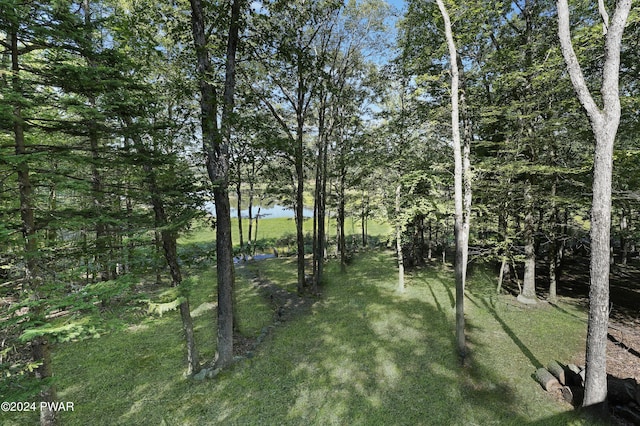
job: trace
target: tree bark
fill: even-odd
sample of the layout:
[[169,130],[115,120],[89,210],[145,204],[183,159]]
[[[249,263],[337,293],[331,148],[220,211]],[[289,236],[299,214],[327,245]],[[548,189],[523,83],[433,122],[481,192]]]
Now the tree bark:
[[258,234],[258,230],[259,220],[261,216],[261,207],[259,204],[258,209],[255,218],[255,222],[254,237],[253,242],[254,240],[253,250],[255,255],[255,246],[256,248],[255,242],[257,242]]
[[567,384],[565,371],[565,367],[564,367],[557,362],[556,361],[552,361],[547,367],[547,369],[553,376],[557,378],[560,384],[565,385]]
[[304,173],[302,147],[302,132],[301,130],[296,151],[296,173],[297,177],[296,200],[296,219],[295,217],[296,227],[297,255],[297,290],[298,294],[302,294],[305,286],[305,258],[304,235],[303,227],[304,223]]
[[396,188],[395,195],[395,202],[396,224],[396,245],[398,268],[398,292],[404,292],[405,288],[405,283],[404,264],[402,244],[402,228],[400,216],[401,208],[401,193],[402,185],[398,184]]
[[571,41],[568,0],[557,0],[558,18],[558,33],[562,51],[575,92],[589,119],[595,139],[593,182],[593,194],[591,214],[591,252],[590,275],[589,311],[586,358],[585,392],[583,406],[597,406],[606,409],[607,382],[606,377],[606,347],[608,326],[610,229],[611,223],[611,194],[613,159],[613,147],[621,115],[621,109],[619,95],[619,75],[621,42],[625,24],[629,15],[632,0],[618,0],[611,23],[604,22],[608,29],[605,40],[604,59],[601,90],[603,110],[597,106],[587,86]]
[[302,58],[300,53],[298,53],[297,69],[298,75],[298,85],[296,111],[296,142],[294,151],[295,153],[295,167],[297,183],[295,209],[297,248],[297,291],[299,295],[303,292],[305,284],[305,254],[303,226],[304,222],[304,148],[303,140],[305,116],[304,112],[305,96]]
[[547,391],[551,391],[555,389],[559,389],[562,387],[559,381],[549,371],[544,368],[538,368],[535,373],[535,378],[542,387]]
[[[148,161],[143,164],[143,169],[146,175],[147,184],[149,188],[151,202],[154,212],[155,224],[159,232],[165,260],[169,269],[172,287],[179,288],[182,283],[182,275],[177,252],[177,236],[176,231],[170,229],[170,225],[165,209],[162,194],[157,184],[156,173],[152,165],[153,161]],[[187,374],[192,375],[198,372],[200,368],[199,359],[195,338],[189,303],[188,295],[181,295],[183,299],[179,306],[187,354]],[[135,136],[134,140],[141,152],[146,151],[142,141],[139,137]]]
[[251,252],[252,247],[252,237],[253,215],[253,210],[254,188],[254,182],[256,174],[255,161],[255,157],[252,156],[251,170],[251,174],[249,178],[249,189],[248,212],[248,228],[247,237],[248,251]]
[[527,177],[524,188],[524,206],[525,210],[524,229],[524,250],[525,254],[523,283],[522,292],[517,299],[523,303],[530,304],[537,304],[536,289],[536,260],[534,230],[535,228],[533,198],[531,193],[532,187],[531,178]]
[[338,239],[338,244],[337,244],[340,255],[340,264],[342,273],[346,271],[347,256],[346,249],[345,218],[346,215],[345,210],[345,204],[346,202],[345,197],[346,187],[345,189],[346,170],[344,165],[342,165],[339,178],[337,216],[338,214],[338,227],[337,231]]
[[432,220],[428,220],[428,250],[427,257],[429,261],[431,261],[433,257],[433,246],[432,225]]
[[367,246],[367,227],[368,205],[368,196],[363,189],[362,203],[361,216],[361,230],[362,244],[363,248]]
[[216,92],[209,80],[213,76],[209,55],[202,3],[201,0],[190,0],[192,29],[196,52],[198,77],[201,96],[200,100],[203,144],[206,160],[207,171],[213,187],[216,215],[216,252],[218,295],[217,324],[217,350],[215,368],[224,368],[233,362],[233,297],[234,277],[231,232],[230,205],[228,193],[229,171],[229,147],[234,104],[236,53],[239,36],[239,20],[242,0],[236,0],[232,3],[230,23],[227,44],[221,129],[217,129],[217,111]]
[[452,139],[454,155],[454,193],[455,215],[454,231],[456,243],[455,270],[456,296],[456,338],[458,354],[464,362],[466,355],[465,319],[464,314],[464,293],[466,274],[467,247],[468,243],[465,237],[464,210],[463,163],[460,133],[459,106],[459,76],[457,60],[457,53],[450,20],[448,12],[442,0],[436,0],[444,21],[445,34],[450,57],[451,83],[451,97],[452,109],[451,113]]
[[320,97],[321,101],[318,110],[318,134],[317,145],[318,155],[316,165],[315,192],[314,214],[313,255],[313,292],[316,293],[319,285],[322,280],[324,259],[326,228],[325,224],[326,206],[326,182],[328,139],[328,134],[329,130],[326,126],[327,94],[323,93]]
[[[87,121],[88,138],[92,161],[91,162],[91,184],[93,196],[93,208],[96,219],[95,230],[95,249],[94,260],[99,272],[101,281],[105,281],[110,279],[110,269],[105,257],[107,246],[107,227],[102,217],[105,206],[103,180],[98,166],[100,163],[100,158],[99,145],[100,143],[96,120],[92,118]],[[89,0],[83,0],[82,5],[84,17],[85,32],[91,43],[92,36],[91,7]],[[88,99],[90,109],[96,109],[96,95],[90,94]],[[92,68],[96,68],[96,64],[87,56],[86,61],[88,66]]]
[[[551,243],[548,256],[549,264],[549,291],[548,300],[552,302],[557,301],[557,280],[556,276],[557,262],[557,258],[556,254],[557,250],[558,240],[557,232],[558,228],[558,211],[556,199],[557,185],[557,176],[554,176],[551,191],[551,216],[552,220],[550,234],[550,239]],[[554,154],[551,155],[555,158]]]
[[628,253],[629,249],[628,232],[628,221],[626,209],[624,206],[621,208],[620,219],[620,243],[621,247],[620,264],[625,265],[628,263]]
[[[33,195],[29,164],[27,158],[26,144],[21,99],[16,99],[13,105],[13,130],[16,156],[20,159],[16,167],[18,181],[21,225],[24,244],[25,276],[23,290],[31,293],[31,299],[36,302],[41,299],[40,288],[42,281],[36,256],[37,248]],[[44,382],[51,378],[52,374],[50,350],[47,336],[39,336],[31,341],[31,350],[33,361],[41,364],[34,370],[36,378]],[[8,35],[12,66],[11,76],[12,88],[17,97],[22,97],[23,89],[20,74],[20,55],[18,43],[18,29],[13,27]],[[48,406],[40,411],[40,425],[45,426],[51,426],[57,423],[55,412]],[[46,383],[41,386],[39,394],[41,402],[53,402],[56,398],[55,388],[50,384]],[[37,303],[33,308],[33,318],[37,321],[46,321],[42,306]]]
[[241,214],[242,206],[242,197],[241,186],[242,186],[241,162],[238,154],[237,175],[236,189],[237,199],[237,217],[238,221],[239,241],[240,251],[244,259],[244,246],[243,233],[242,212]]

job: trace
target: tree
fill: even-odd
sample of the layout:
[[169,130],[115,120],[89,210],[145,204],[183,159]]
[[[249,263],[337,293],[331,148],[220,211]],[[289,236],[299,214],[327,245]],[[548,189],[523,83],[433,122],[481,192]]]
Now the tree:
[[224,368],[233,362],[233,291],[234,279],[230,208],[228,189],[229,179],[229,145],[231,137],[232,117],[234,106],[234,96],[236,76],[236,55],[239,38],[240,17],[244,3],[242,0],[232,2],[227,41],[221,129],[218,128],[217,92],[210,80],[213,76],[209,48],[209,32],[205,30],[205,17],[203,5],[200,0],[191,0],[191,12],[192,32],[196,51],[198,79],[200,90],[201,127],[207,172],[213,188],[216,213],[216,254],[218,291],[217,328],[218,343],[215,364],[216,368]]
[[468,176],[470,172],[468,164],[463,170],[463,159],[461,145],[459,111],[459,78],[457,53],[450,19],[446,8],[442,0],[436,0],[444,21],[445,35],[450,57],[451,81],[451,114],[452,140],[454,156],[454,192],[455,214],[455,232],[456,247],[455,270],[456,294],[456,334],[457,348],[460,356],[464,361],[466,354],[465,321],[464,316],[464,297],[468,252],[469,224],[469,211],[465,216],[464,205],[465,191],[470,189],[463,186],[464,175]]
[[[10,59],[10,78],[7,85],[11,89],[9,120],[11,124],[12,136],[16,159],[14,168],[17,175],[17,191],[19,195],[20,228],[22,237],[22,254],[24,269],[21,292],[29,295],[31,308],[29,314],[31,323],[39,325],[46,323],[46,314],[45,295],[42,289],[44,282],[37,254],[39,245],[35,219],[35,197],[31,175],[30,156],[27,150],[25,107],[30,104],[28,94],[32,89],[31,82],[24,71],[25,65],[22,60],[25,55],[39,48],[39,34],[31,32],[32,24],[31,19],[45,8],[35,1],[33,5],[24,5],[16,3],[2,4],[1,28],[6,35],[6,41],[2,40],[2,46],[8,51]],[[31,344],[32,357],[37,366],[34,376],[41,381],[39,396],[41,401],[50,402],[55,400],[55,389],[50,382],[52,374],[49,340],[48,335],[39,335],[32,339]],[[55,411],[45,407],[40,413],[40,425],[56,425]]]
[[[319,54],[318,66],[322,66],[323,71],[320,75],[322,82],[318,88],[314,105],[317,115],[318,136],[316,146],[317,151],[314,220],[314,286],[321,282],[324,258],[325,230],[325,219],[327,199],[327,178],[335,178],[335,192],[337,205],[338,239],[337,243],[342,271],[346,269],[347,253],[345,235],[346,191],[359,179],[361,162],[363,141],[362,132],[364,120],[359,118],[370,113],[366,108],[372,94],[367,86],[376,67],[370,62],[371,50],[379,52],[386,46],[383,37],[386,31],[384,21],[388,13],[388,6],[381,1],[370,0],[357,3],[353,1],[346,2],[342,10],[319,35],[316,50]],[[329,155],[333,155],[333,175],[328,169]]]
[[255,30],[259,37],[264,37],[260,52],[256,52],[256,67],[261,70],[261,86],[255,85],[255,91],[280,127],[282,132],[288,143],[282,147],[283,158],[294,173],[287,172],[287,180],[291,182],[293,197],[291,201],[295,211],[297,255],[297,292],[302,293],[305,286],[305,245],[303,229],[304,215],[304,198],[306,167],[308,156],[305,134],[308,130],[313,101],[316,96],[323,79],[327,43],[322,43],[322,34],[329,33],[342,6],[340,2],[332,1],[299,2],[277,1],[269,4],[269,17],[258,16],[255,22]]
[[602,108],[598,106],[587,85],[571,40],[569,7],[567,0],[557,0],[558,20],[558,34],[567,69],[577,96],[589,119],[595,140],[591,218],[591,253],[588,331],[586,349],[586,367],[584,407],[599,405],[606,408],[607,385],[606,364],[606,348],[608,328],[609,304],[609,269],[613,157],[614,143],[621,116],[621,108],[619,94],[619,80],[620,54],[623,31],[630,12],[632,0],[619,0],[610,22],[603,1],[599,0],[599,9],[603,22],[603,31],[605,38],[601,88]]

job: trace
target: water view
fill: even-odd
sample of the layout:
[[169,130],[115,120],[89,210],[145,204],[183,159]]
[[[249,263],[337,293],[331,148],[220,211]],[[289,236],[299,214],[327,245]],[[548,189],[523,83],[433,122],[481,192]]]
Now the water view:
[[[255,217],[258,213],[258,209],[260,208],[260,217],[277,218],[295,218],[295,211],[291,208],[279,205],[278,204],[267,207],[254,206],[252,209],[252,216]],[[212,215],[215,216],[215,206],[213,202],[207,202],[205,205],[205,210]],[[304,217],[313,217],[313,210],[308,208],[304,208],[303,213]],[[242,217],[245,218],[249,216],[249,210],[244,208],[241,212]],[[231,217],[237,217],[237,208],[231,208]]]

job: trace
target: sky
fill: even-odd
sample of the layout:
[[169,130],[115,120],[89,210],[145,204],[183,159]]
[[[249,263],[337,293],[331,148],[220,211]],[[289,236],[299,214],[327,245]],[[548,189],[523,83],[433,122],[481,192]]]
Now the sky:
[[403,9],[405,5],[405,1],[403,0],[387,0],[387,4],[388,3],[398,9],[401,10]]

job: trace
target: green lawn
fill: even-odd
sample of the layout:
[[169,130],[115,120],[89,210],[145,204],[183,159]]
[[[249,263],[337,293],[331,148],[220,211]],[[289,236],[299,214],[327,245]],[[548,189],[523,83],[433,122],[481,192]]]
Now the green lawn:
[[[493,277],[480,271],[469,278],[466,309],[471,356],[470,365],[462,369],[455,355],[452,270],[438,266],[409,276],[405,294],[395,292],[396,269],[392,252],[366,252],[358,255],[344,276],[334,262],[327,266],[327,286],[323,288],[323,296],[308,314],[277,326],[252,357],[240,362],[214,379],[200,382],[183,378],[183,354],[178,313],[172,312],[143,320],[97,339],[57,345],[54,352],[54,367],[59,400],[75,402],[75,412],[62,414],[65,425],[122,425],[285,424],[395,425],[584,424],[568,405],[560,404],[542,390],[531,377],[536,368],[553,360],[568,361],[584,345],[585,313],[568,303],[561,303],[559,309],[548,306],[535,308],[517,306],[510,297],[493,295]],[[210,359],[215,351],[214,314],[205,304],[214,300],[214,276],[209,272],[194,277],[193,305],[198,343],[203,356]],[[272,319],[271,310],[240,272],[238,276],[238,301],[242,333],[255,337]],[[289,259],[268,259],[253,265],[253,270],[283,286],[294,286],[296,264]],[[25,424],[31,417],[13,414],[0,417],[1,424]]]
[[[262,219],[258,221],[258,240],[264,240],[271,241],[280,239],[284,236],[289,235],[295,237],[296,230],[294,218],[273,218],[271,219]],[[194,223],[191,233],[180,240],[182,244],[210,242],[215,240],[215,230],[209,225],[201,221]],[[384,238],[391,230],[390,224],[380,223],[373,220],[368,220],[368,235],[371,237]],[[347,218],[345,226],[345,232],[349,238],[360,238],[360,222],[351,218]],[[232,240],[235,246],[239,244],[239,239],[238,218],[232,218]],[[334,238],[336,233],[335,220],[327,221],[327,227],[326,231],[329,238]],[[310,234],[312,231],[313,223],[311,219],[306,219],[303,225],[304,232]],[[246,243],[248,230],[248,220],[243,219],[243,228],[244,240]],[[255,224],[252,231],[255,232]]]

